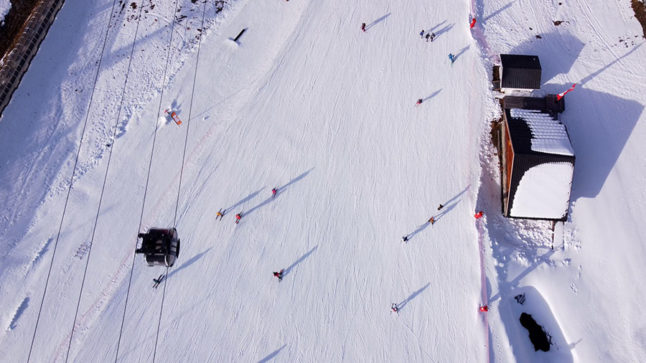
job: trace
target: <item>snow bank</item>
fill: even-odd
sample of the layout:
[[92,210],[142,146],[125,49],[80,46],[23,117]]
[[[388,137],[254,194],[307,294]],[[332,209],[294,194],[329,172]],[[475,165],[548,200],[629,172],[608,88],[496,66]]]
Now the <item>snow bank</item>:
[[8,13],[11,8],[11,5],[10,0],[0,0],[0,25],[4,25],[4,19],[5,17]]

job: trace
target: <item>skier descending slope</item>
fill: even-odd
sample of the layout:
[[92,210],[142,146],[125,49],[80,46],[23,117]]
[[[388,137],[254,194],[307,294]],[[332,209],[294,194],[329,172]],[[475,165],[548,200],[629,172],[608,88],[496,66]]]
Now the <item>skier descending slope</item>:
[[272,192],[272,197],[275,197],[277,193],[277,188],[273,188],[271,192]]
[[165,274],[161,274],[158,278],[155,279],[154,277],[153,282],[154,280],[153,288],[155,288],[156,289],[163,280],[164,280],[166,276]]
[[277,272],[273,272],[273,276],[277,277],[280,283],[280,281],[282,281],[284,270],[285,269],[281,269],[281,270]]
[[455,60],[455,56],[451,53],[449,53],[448,58],[450,59],[451,63],[452,64],[453,64]]
[[238,224],[242,216],[242,212],[241,212],[237,214],[236,213],[235,220],[235,224]]
[[226,212],[226,210],[221,209],[217,212],[215,220],[216,219],[217,221],[218,217],[221,221],[222,219],[222,218]]

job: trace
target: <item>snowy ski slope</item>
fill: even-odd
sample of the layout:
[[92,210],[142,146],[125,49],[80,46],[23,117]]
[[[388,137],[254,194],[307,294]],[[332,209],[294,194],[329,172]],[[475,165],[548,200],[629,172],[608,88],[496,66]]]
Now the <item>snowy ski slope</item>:
[[[12,361],[226,362],[237,361],[331,362],[640,361],[646,358],[646,324],[638,309],[644,293],[635,287],[644,272],[638,213],[646,201],[641,184],[646,166],[643,155],[644,64],[638,25],[624,2],[579,1],[546,5],[523,1],[310,1],[238,0],[217,11],[217,3],[200,1],[136,2],[68,0],[0,123],[2,230],[0,355]],[[577,90],[568,95],[563,120],[569,130],[577,160],[570,220],[558,230],[555,249],[551,249],[551,233],[545,222],[509,221],[500,216],[497,159],[489,139],[489,123],[499,115],[489,83],[491,61],[504,52],[538,54],[543,65],[544,92],[560,92],[576,81]],[[159,288],[152,289],[153,280],[167,269],[147,266],[141,255],[133,256],[137,233],[151,228],[177,226],[182,243],[179,259]],[[535,354],[518,322],[513,297],[523,291],[529,298],[526,306],[552,333],[554,350]],[[164,117],[164,109],[173,109],[183,121],[181,127]],[[420,29],[432,30],[438,36],[431,44],[418,36]],[[478,18],[475,30],[468,30],[469,13]],[[283,268],[286,274],[280,283],[270,274]],[[488,314],[477,312],[483,301],[491,305]],[[228,210],[221,222],[214,219],[220,208]],[[228,39],[247,28],[237,44]],[[475,221],[473,213],[485,209],[485,218]],[[392,302],[399,303],[399,314],[389,311]],[[626,123],[609,127],[617,117]],[[244,214],[236,226],[233,215]],[[618,248],[604,248],[612,240]]]

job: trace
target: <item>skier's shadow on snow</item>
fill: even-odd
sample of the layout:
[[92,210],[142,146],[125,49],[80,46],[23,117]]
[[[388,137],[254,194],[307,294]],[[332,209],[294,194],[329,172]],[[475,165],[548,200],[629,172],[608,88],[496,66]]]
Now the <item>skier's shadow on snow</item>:
[[451,30],[454,26],[454,24],[450,24],[450,25],[445,26],[437,31],[436,33],[435,31],[435,39],[439,38],[441,35]]
[[383,16],[377,19],[366,26],[366,31],[370,29],[370,28],[383,21],[392,14],[390,13],[388,13]]
[[443,90],[441,89],[438,90],[434,92],[430,95],[425,98],[422,99],[423,101],[424,102],[431,99],[437,95]]
[[411,295],[401,302],[397,304],[397,307],[400,312],[410,301],[411,301],[426,289],[430,286],[430,282],[429,282],[421,288],[411,294]]
[[468,46],[463,47],[458,53],[454,55],[454,61],[457,61],[459,57],[467,51],[470,47],[470,45],[466,45]]
[[284,270],[283,272],[283,276],[284,276],[288,275],[291,271],[291,270],[308,257],[318,248],[318,244],[302,256],[291,265]]
[[416,230],[409,234],[407,236],[408,241],[409,241],[417,234],[427,228],[430,223],[429,222],[425,222],[416,229]]
[[439,27],[445,23],[446,23],[447,20],[445,20],[441,22],[428,29],[426,32],[428,33],[432,33],[435,29]]
[[256,191],[251,193],[247,196],[234,204],[232,206],[225,208],[225,213],[227,213],[227,214],[235,208],[239,206],[247,201],[252,199],[264,189],[264,186]]
[[257,205],[253,207],[244,213],[245,216],[249,215],[253,212],[271,202],[275,199],[289,186],[305,177],[313,168],[311,168],[288,182],[288,183],[282,186],[276,187],[276,196],[271,196],[266,199]]
[[470,185],[467,185],[463,190],[447,201],[443,203],[444,207],[442,208],[440,213],[435,216],[436,221],[443,217],[443,216],[447,214],[459,204],[461,200],[461,196],[470,188]]
[[279,348],[265,357],[259,361],[257,362],[260,363],[266,363],[273,359],[274,357],[280,353],[280,351],[286,347],[286,344],[285,344]]
[[172,270],[168,275],[167,278],[169,278],[180,271],[188,267],[200,259],[212,249],[214,247],[209,247],[209,248],[202,252],[192,257],[177,268]]

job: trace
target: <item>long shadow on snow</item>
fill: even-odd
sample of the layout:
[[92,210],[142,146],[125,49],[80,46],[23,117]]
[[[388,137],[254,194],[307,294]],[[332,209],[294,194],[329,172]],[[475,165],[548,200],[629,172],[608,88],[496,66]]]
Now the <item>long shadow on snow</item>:
[[432,33],[435,29],[439,27],[445,23],[446,23],[447,20],[443,20],[443,21],[427,29],[429,30],[425,31],[428,33]]
[[377,19],[366,26],[366,31],[370,29],[370,28],[383,21],[388,17],[389,17],[391,13],[388,13],[383,16]]
[[[634,100],[624,99],[611,94],[591,90],[582,85],[577,84],[576,90],[566,96],[566,110],[561,115],[560,119],[566,126],[576,156],[571,195],[571,199],[573,203],[580,197],[593,198],[597,196],[622,152],[630,136],[644,109],[644,105]],[[560,85],[547,84],[543,88],[551,93],[556,93],[568,88],[572,84]],[[600,73],[603,69],[593,73],[583,80],[588,80]]]
[[541,34],[542,39],[531,38],[509,51],[509,54],[520,54],[537,55],[540,59],[542,71],[542,82],[548,81],[558,74],[567,74],[578,57],[584,45],[579,39],[568,33],[560,33],[556,31]]
[[277,188],[278,192],[277,194],[284,190],[289,186],[299,181],[309,174],[314,168],[312,167],[298,176],[292,179],[286,184]]
[[430,282],[425,285],[411,294],[411,295],[401,302],[397,304],[397,307],[400,312],[410,301],[411,301],[426,289],[430,286]]
[[208,249],[192,257],[177,268],[172,270],[168,275],[167,278],[169,278],[180,271],[188,267],[200,259],[212,249],[214,247],[209,247]]
[[280,353],[280,351],[286,347],[286,344],[285,344],[279,348],[265,357],[259,361],[257,362],[260,363],[266,363],[273,359],[274,358]]
[[225,208],[226,213],[230,212],[231,211],[235,208],[255,197],[258,194],[265,188],[263,187],[262,187],[256,191],[251,193],[247,196],[234,204],[232,206]]
[[423,103],[424,102],[431,99],[439,94],[442,90],[443,89],[440,89],[434,92],[430,95],[425,98],[422,99]]
[[277,191],[276,196],[271,196],[266,199],[257,205],[251,208],[243,214],[245,215],[246,217],[258,209],[269,203],[275,199],[289,186],[305,177],[313,168],[311,168],[288,182],[288,183],[282,186],[276,188]]
[[[482,21],[479,21],[484,25],[487,21],[493,17],[497,16],[497,15],[511,7],[516,1],[516,0],[510,2],[504,6],[493,12],[485,17],[482,17]],[[477,4],[480,5],[477,7],[481,8],[481,4]],[[482,2],[478,1],[478,3]],[[475,16],[478,17],[478,15]]]
[[439,30],[435,33],[435,39],[437,39],[443,34],[451,30],[454,26],[454,24],[450,24],[450,25],[445,26]]
[[302,256],[291,265],[284,270],[283,275],[284,276],[288,275],[295,266],[296,266],[312,254],[318,247],[318,245],[316,245],[310,250]]

